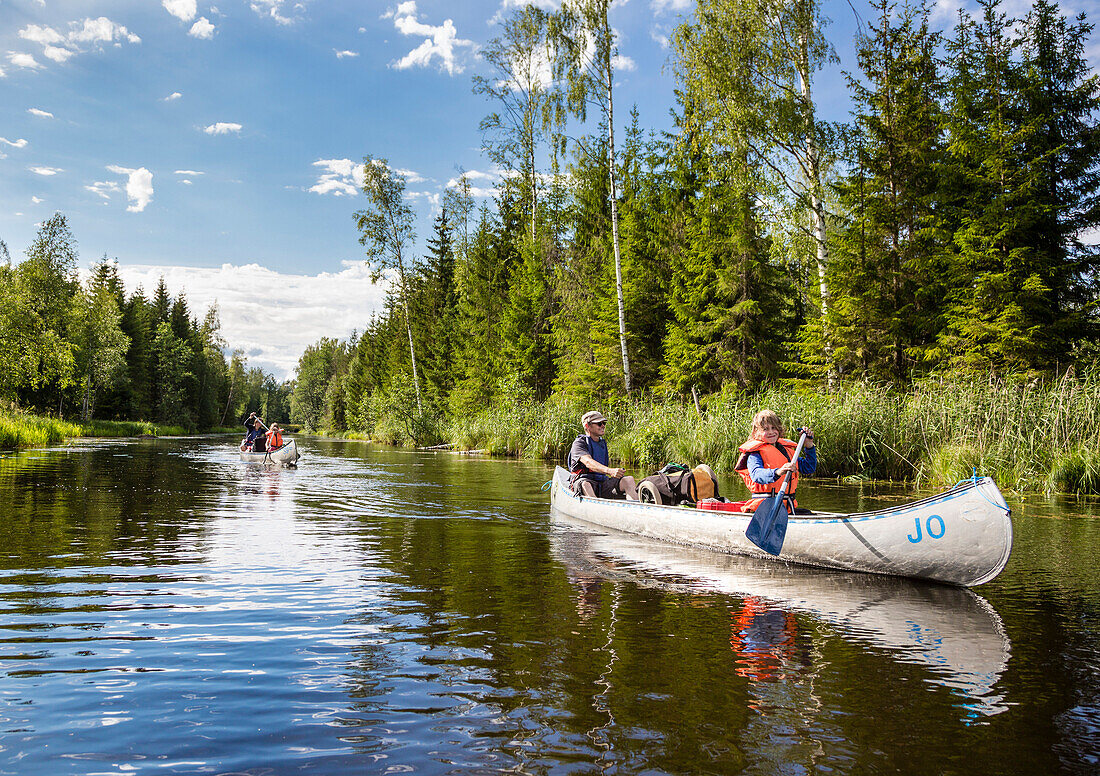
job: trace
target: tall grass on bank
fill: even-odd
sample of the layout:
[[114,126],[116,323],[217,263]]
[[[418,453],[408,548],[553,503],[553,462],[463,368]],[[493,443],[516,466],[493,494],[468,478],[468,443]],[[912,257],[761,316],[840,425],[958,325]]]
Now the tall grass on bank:
[[56,444],[73,437],[82,435],[80,426],[60,420],[19,414],[0,414],[0,449],[15,449]]
[[176,436],[186,434],[187,430],[181,427],[156,425],[148,422],[109,421],[97,420],[86,423],[73,423],[53,418],[36,416],[17,412],[0,413],[0,449],[19,449],[60,443],[67,439],[82,437],[122,437],[147,435],[154,436]]
[[[772,408],[787,422],[791,435],[796,425],[812,425],[819,443],[819,476],[917,481],[942,486],[970,477],[973,471],[993,477],[1004,487],[1030,491],[1100,493],[1100,381],[1094,375],[1083,378],[1064,377],[1049,383],[976,378],[928,379],[903,392],[870,383],[845,383],[833,389],[790,391],[776,386],[753,396],[730,391],[712,398],[700,416],[692,404],[666,400],[638,399],[599,407],[608,417],[611,456],[632,468],[654,469],[670,461],[690,464],[705,461],[720,471],[732,472],[739,445],[747,438],[752,416],[759,408]],[[460,448],[484,449],[493,454],[563,460],[574,437],[581,432],[579,417],[592,405],[575,400],[553,399],[546,402],[505,404],[452,420],[445,435]]]

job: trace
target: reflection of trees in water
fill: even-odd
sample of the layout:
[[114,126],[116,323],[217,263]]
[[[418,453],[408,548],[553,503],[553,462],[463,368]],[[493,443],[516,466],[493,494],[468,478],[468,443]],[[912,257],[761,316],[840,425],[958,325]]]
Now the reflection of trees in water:
[[728,654],[728,619],[724,623],[712,600],[675,596],[626,584],[567,574],[550,558],[547,537],[512,523],[439,519],[374,521],[363,535],[391,573],[383,628],[401,634],[401,644],[388,646],[397,664],[383,664],[373,654],[355,673],[383,672],[368,685],[386,696],[371,700],[392,712],[406,709],[405,700],[432,691],[440,708],[433,723],[437,735],[453,738],[473,753],[479,746],[527,767],[561,761],[684,772],[692,769],[704,748],[723,760],[736,748],[733,736],[745,717],[745,707]]
[[55,451],[30,451],[0,459],[0,484],[5,496],[0,501],[0,553],[9,567],[40,568],[56,565],[50,558],[65,555],[64,565],[100,564],[106,561],[119,565],[155,565],[187,559],[164,551],[170,547],[184,548],[189,543],[183,538],[199,530],[194,519],[194,507],[213,487],[211,475],[184,457],[166,454],[151,444],[106,444]]

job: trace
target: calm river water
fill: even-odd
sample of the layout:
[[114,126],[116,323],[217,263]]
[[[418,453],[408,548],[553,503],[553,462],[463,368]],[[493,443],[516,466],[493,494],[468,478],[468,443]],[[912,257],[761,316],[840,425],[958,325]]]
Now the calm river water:
[[[271,469],[238,463],[231,439],[99,442],[6,455],[0,465],[0,774],[367,774],[400,773],[1097,774],[1100,770],[1100,516],[1096,501],[1011,499],[1016,537],[1011,563],[998,579],[973,591],[864,575],[823,572],[718,555],[592,532],[555,520],[540,487],[551,471],[543,464],[391,450],[354,442],[302,438],[300,469]],[[853,512],[907,499],[903,489],[807,482],[803,502]]]

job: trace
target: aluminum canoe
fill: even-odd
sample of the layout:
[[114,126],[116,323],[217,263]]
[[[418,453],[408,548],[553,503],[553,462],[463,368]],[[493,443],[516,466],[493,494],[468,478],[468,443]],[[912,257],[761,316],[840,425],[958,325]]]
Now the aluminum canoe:
[[682,545],[702,547],[716,551],[836,569],[909,577],[962,586],[976,586],[992,580],[1004,569],[1012,548],[1011,512],[999,490],[990,478],[971,479],[939,494],[898,506],[865,513],[819,513],[803,516],[791,516],[780,556],[769,556],[744,537],[751,514],[583,497],[574,494],[568,486],[569,472],[557,466],[551,485],[551,507],[563,515],[607,528]]
[[292,466],[296,464],[300,457],[294,440],[290,439],[280,447],[263,453],[243,451],[240,452],[240,460],[244,462],[267,464],[274,464]]

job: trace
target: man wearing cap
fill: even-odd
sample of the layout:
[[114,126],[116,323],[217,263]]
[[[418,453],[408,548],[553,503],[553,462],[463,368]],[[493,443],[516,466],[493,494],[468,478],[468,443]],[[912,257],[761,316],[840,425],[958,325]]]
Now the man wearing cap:
[[638,500],[634,477],[628,476],[623,468],[610,468],[607,444],[603,438],[606,430],[606,420],[600,412],[594,410],[585,413],[580,420],[586,432],[575,439],[570,451],[568,461],[571,473],[570,483],[575,493],[602,498]]

